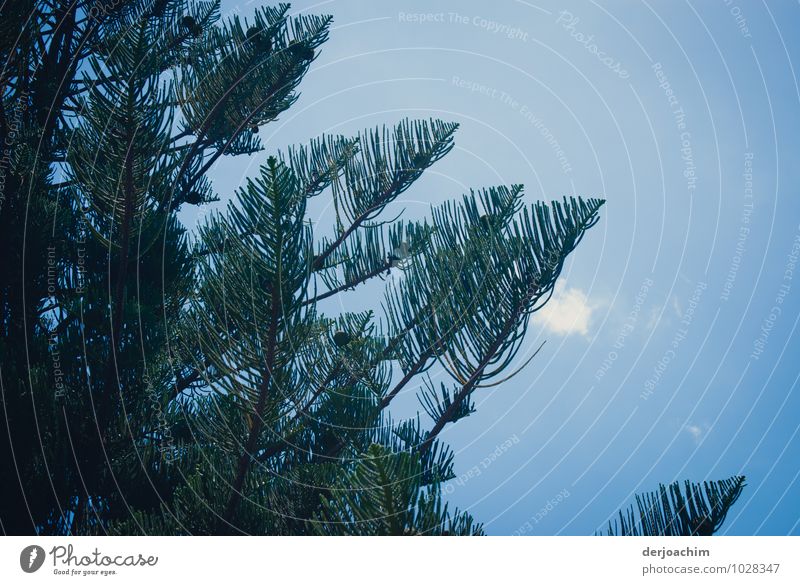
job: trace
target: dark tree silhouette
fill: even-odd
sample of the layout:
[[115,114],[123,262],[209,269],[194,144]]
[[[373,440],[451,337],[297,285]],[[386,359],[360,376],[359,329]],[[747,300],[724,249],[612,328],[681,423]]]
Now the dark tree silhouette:
[[[452,147],[456,124],[435,120],[409,120],[349,137],[325,136],[268,157],[258,173],[233,195],[225,211],[206,216],[189,235],[176,216],[183,206],[202,206],[220,198],[207,174],[221,156],[246,156],[264,150],[258,131],[295,103],[297,87],[328,36],[330,16],[288,16],[289,5],[257,8],[250,19],[220,18],[218,0],[17,0],[0,4],[0,142],[3,146],[0,204],[0,389],[2,396],[0,529],[7,534],[312,534],[480,534],[482,528],[466,513],[450,509],[441,499],[441,484],[453,477],[453,453],[439,439],[443,428],[474,412],[472,393],[507,378],[532,314],[546,303],[567,257],[596,222],[603,199],[591,198],[525,205],[521,185],[481,189],[432,209],[428,220],[398,219],[391,204]],[[379,310],[343,313],[336,301],[364,283],[384,281]],[[393,420],[389,406],[414,381],[428,419]],[[331,226],[312,225],[305,206],[316,197],[328,198],[336,212]],[[434,385],[432,367],[448,374]]]
[[658,491],[635,496],[637,505],[619,513],[619,520],[609,524],[607,534],[614,536],[711,536],[720,529],[730,509],[740,496],[745,485],[745,476],[735,476],[726,480],[698,483],[685,482],[682,492],[680,482],[673,483],[668,486],[660,485]]

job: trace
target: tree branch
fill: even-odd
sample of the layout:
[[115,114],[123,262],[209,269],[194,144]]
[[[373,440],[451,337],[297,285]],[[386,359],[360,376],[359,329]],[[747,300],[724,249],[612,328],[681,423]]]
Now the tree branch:
[[384,265],[380,266],[372,271],[358,278],[355,282],[345,283],[340,286],[320,294],[311,299],[308,299],[302,303],[303,306],[313,304],[347,290],[351,290],[370,279],[375,277],[388,270],[392,267],[392,261],[387,261]]
[[419,373],[433,353],[432,349],[428,349],[421,354],[420,358],[416,361],[405,375],[383,399],[379,405],[379,410],[385,409],[408,382]]
[[485,369],[508,337],[525,306],[534,295],[535,288],[532,288],[520,301],[517,306],[475,370],[456,395],[450,405],[438,420],[418,449],[421,454],[426,453],[431,447],[433,442],[460,407],[461,404],[467,397],[479,381]]
[[367,209],[341,234],[320,254],[314,260],[312,267],[315,271],[321,269],[325,261],[349,236],[352,233],[378,209],[383,205],[388,203],[387,200],[392,194],[402,183],[399,178],[395,178],[387,189],[379,195]]
[[[187,189],[192,187],[200,177],[204,175],[218,158],[223,155],[245,127],[249,125],[254,117],[260,112],[282,87],[286,86],[286,80],[281,77],[280,84],[274,84],[268,94],[239,125],[221,148],[216,150],[212,156],[190,180],[188,184]],[[198,145],[209,128],[238,85],[255,69],[256,64],[249,68],[232,83],[220,100],[214,106],[197,134],[198,138],[192,145],[179,171],[175,183],[179,182],[188,167],[188,161],[197,154]]]
[[[134,162],[135,154],[134,149],[135,129],[132,133],[129,125],[126,133],[128,142],[123,165],[124,197],[124,202],[119,265],[114,296],[112,302],[112,311],[111,328],[112,334],[111,355],[106,376],[107,390],[111,386],[117,363],[117,354],[121,338],[123,309],[129,259],[130,238],[134,212]],[[134,98],[133,81],[128,81],[127,108],[129,115],[135,107]],[[129,124],[134,120],[128,119]]]
[[280,301],[274,287],[270,295],[271,311],[267,350],[265,358],[265,369],[263,373],[259,396],[248,438],[243,451],[239,458],[236,475],[231,487],[232,491],[224,512],[218,524],[218,531],[224,529],[223,523],[233,528],[232,521],[242,497],[242,489],[259,437],[264,425],[264,410],[266,406],[271,383],[271,379],[276,357],[278,320],[280,315]]

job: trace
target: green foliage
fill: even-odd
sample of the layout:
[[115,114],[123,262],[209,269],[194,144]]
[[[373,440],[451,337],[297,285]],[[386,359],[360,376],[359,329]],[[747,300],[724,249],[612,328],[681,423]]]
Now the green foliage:
[[[525,206],[521,185],[486,188],[433,208],[429,219],[403,220],[391,206],[431,166],[452,150],[456,124],[435,120],[403,120],[392,128],[376,127],[352,137],[325,136],[271,155],[219,213],[207,215],[190,235],[177,218],[178,209],[219,200],[207,172],[221,156],[250,155],[263,149],[257,131],[295,103],[298,85],[327,38],[330,16],[289,16],[289,6],[258,8],[250,20],[219,16],[219,3],[182,0],[46,2],[31,14],[32,2],[2,4],[2,28],[20,26],[19,42],[2,44],[2,140],[13,144],[0,218],[0,237],[9,254],[0,279],[5,432],[0,433],[0,465],[19,479],[0,502],[3,530],[10,533],[73,534],[480,534],[482,528],[466,513],[450,510],[441,498],[441,485],[454,477],[452,451],[438,439],[443,428],[474,412],[473,393],[508,378],[532,315],[546,303],[567,257],[597,220],[603,200],[574,198]],[[379,309],[343,313],[325,300],[385,279]],[[389,406],[412,380],[420,381],[419,403],[429,419],[394,420]],[[314,197],[329,198],[336,217],[328,227],[311,224],[306,205]],[[433,367],[447,375],[436,387],[429,376]]]
[[699,483],[686,481],[682,492],[680,482],[674,482],[668,486],[660,485],[658,491],[636,496],[636,508],[632,507],[619,513],[619,522],[610,523],[606,533],[611,536],[711,536],[719,530],[729,511],[741,494],[745,484],[745,476],[735,476],[725,480]]
[[437,482],[426,486],[423,480],[423,467],[418,457],[413,454],[405,452],[394,453],[374,443],[370,447],[351,473],[341,479],[331,489],[330,499],[325,499],[318,520],[314,525],[316,532],[325,535],[482,535],[481,526],[476,524],[468,514],[456,512],[452,515],[448,514],[447,505],[442,503]]

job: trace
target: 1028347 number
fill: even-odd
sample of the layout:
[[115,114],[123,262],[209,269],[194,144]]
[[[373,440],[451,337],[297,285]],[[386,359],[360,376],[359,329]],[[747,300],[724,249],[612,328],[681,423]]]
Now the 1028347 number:
[[733,572],[743,574],[761,574],[770,573],[777,574],[781,563],[739,563],[737,564],[733,564]]

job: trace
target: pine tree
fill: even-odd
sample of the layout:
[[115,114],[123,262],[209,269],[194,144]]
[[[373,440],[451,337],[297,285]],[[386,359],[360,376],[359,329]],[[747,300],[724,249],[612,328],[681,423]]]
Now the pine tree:
[[648,493],[636,496],[636,509],[632,506],[624,512],[619,511],[619,520],[609,524],[606,535],[613,536],[712,536],[720,529],[728,513],[740,496],[745,486],[745,476],[735,476],[725,480],[699,483],[686,481],[682,492],[680,482],[675,482],[667,486],[660,484],[657,492]]
[[[481,534],[481,524],[442,501],[441,484],[453,477],[453,452],[438,438],[445,427],[474,412],[473,393],[508,378],[531,315],[545,304],[568,256],[597,219],[603,200],[574,198],[526,206],[521,185],[480,189],[432,209],[429,219],[414,221],[393,218],[388,207],[452,147],[456,125],[438,120],[403,120],[393,128],[373,128],[353,137],[325,136],[272,155],[220,213],[210,214],[191,235],[177,219],[178,210],[219,200],[207,173],[221,156],[249,156],[264,149],[257,132],[295,102],[297,87],[328,36],[330,16],[288,16],[289,5],[258,8],[250,19],[220,18],[217,0],[22,0],[0,6],[2,185],[0,298],[2,414],[0,465],[6,479],[0,501],[1,530],[10,534]],[[323,302],[374,280],[386,280],[379,311],[325,313]],[[420,404],[428,418],[394,421],[389,405],[413,381],[421,383]],[[336,211],[335,226],[311,226],[306,206],[315,197],[330,198]],[[431,371],[446,371],[448,382],[432,383]]]
[[170,435],[169,405],[192,382],[181,377],[182,366],[173,349],[197,281],[195,251],[176,215],[182,205],[201,205],[217,198],[205,173],[219,156],[253,154],[262,148],[253,129],[269,122],[290,105],[318,45],[325,40],[330,19],[323,17],[286,18],[288,6],[260,9],[248,29],[236,18],[220,24],[218,3],[165,0],[46,0],[2,3],[2,94],[3,192],[0,225],[5,253],[0,287],[3,412],[8,429],[1,434],[0,458],[6,481],[0,506],[4,532],[79,533],[106,530],[113,521],[129,518],[133,510],[151,510],[172,494],[174,478],[165,472],[165,452],[156,449]]

